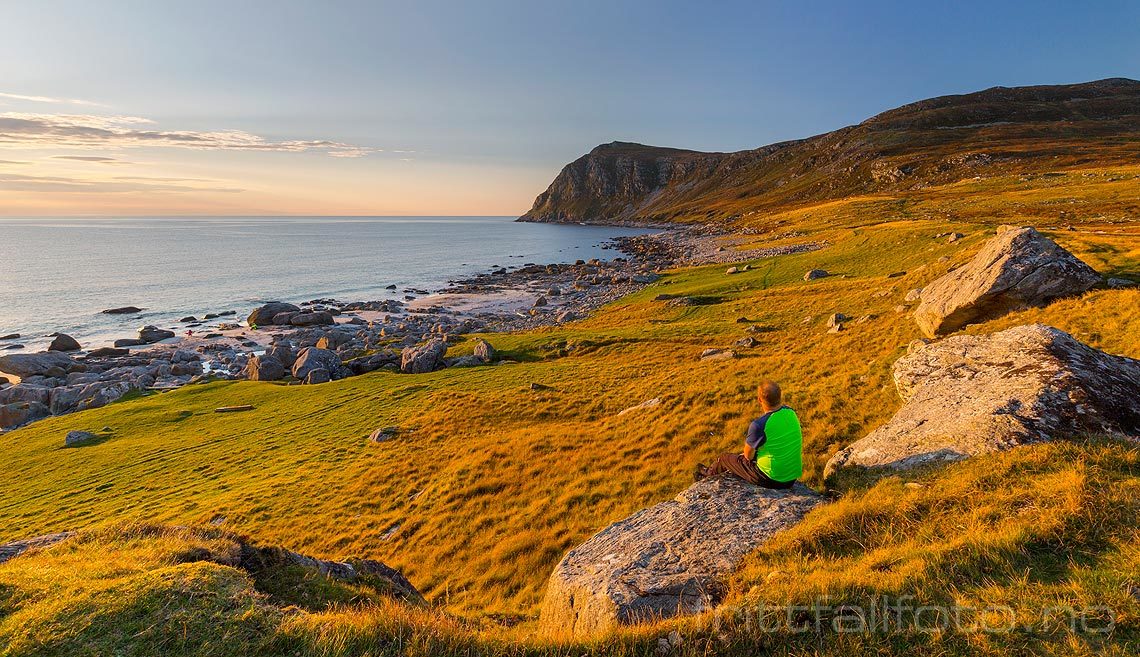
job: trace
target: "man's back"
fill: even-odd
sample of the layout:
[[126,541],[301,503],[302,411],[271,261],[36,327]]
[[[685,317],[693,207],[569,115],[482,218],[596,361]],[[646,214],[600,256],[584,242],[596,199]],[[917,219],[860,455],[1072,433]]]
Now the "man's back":
[[749,429],[749,444],[754,444],[756,451],[756,464],[758,469],[776,482],[789,482],[802,477],[802,434],[798,417],[790,407],[784,406],[778,409],[765,414],[753,422]]

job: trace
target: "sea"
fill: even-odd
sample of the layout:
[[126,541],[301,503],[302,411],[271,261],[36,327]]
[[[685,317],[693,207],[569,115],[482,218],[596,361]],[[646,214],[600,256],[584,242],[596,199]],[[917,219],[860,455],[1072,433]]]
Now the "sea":
[[[405,288],[432,291],[445,288],[450,281],[499,268],[615,257],[617,252],[603,248],[612,238],[648,232],[631,228],[515,222],[513,217],[289,217],[0,218],[0,336],[18,332],[27,352],[46,348],[52,332],[68,333],[88,348],[104,346],[119,338],[134,337],[142,324],[176,329],[179,318],[233,310],[240,321],[253,307],[270,300],[298,302],[322,297],[348,301],[403,298]],[[121,306],[139,306],[143,313],[109,316],[100,311]]]

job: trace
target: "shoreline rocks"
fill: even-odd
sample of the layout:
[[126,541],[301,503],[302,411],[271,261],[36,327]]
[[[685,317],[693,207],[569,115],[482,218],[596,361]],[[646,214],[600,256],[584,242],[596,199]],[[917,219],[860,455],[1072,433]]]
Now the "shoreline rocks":
[[893,378],[905,405],[885,424],[837,453],[826,465],[825,478],[845,468],[904,469],[930,463],[959,460],[979,454],[1009,449],[1022,444],[1100,432],[1140,437],[1140,360],[1108,354],[1084,344],[1056,328],[1037,324],[1016,327],[990,335],[961,335],[917,347],[894,363]]
[[782,530],[797,523],[824,498],[801,484],[787,491],[761,488],[724,474],[698,481],[673,499],[642,510],[606,528],[566,554],[552,573],[541,609],[540,625],[547,634],[579,637],[603,633],[621,626],[704,611],[717,605],[725,592],[723,580],[737,570],[745,556]]

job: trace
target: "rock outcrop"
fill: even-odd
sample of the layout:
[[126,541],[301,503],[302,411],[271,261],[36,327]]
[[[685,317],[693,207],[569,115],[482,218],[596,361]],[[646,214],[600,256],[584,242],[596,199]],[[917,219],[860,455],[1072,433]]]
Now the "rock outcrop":
[[250,358],[247,364],[247,377],[253,381],[276,381],[281,379],[285,376],[286,370],[282,362],[275,357],[267,355],[255,355]]
[[1140,437],[1140,361],[1102,352],[1079,342],[1061,330],[1043,325],[1026,325],[985,336],[962,335],[919,346],[896,362],[892,370],[897,389],[906,404],[885,424],[836,454],[827,465],[825,477],[847,467],[900,469],[1012,448],[1017,445],[1092,432],[1103,432]]
[[433,371],[444,366],[444,356],[447,350],[447,343],[443,339],[437,338],[431,340],[425,344],[417,347],[408,347],[403,350],[400,368],[403,373],[424,373]]
[[295,378],[305,381],[309,381],[309,374],[317,370],[325,370],[325,375],[323,381],[321,375],[314,376],[312,382],[324,382],[334,378],[340,378],[338,374],[342,367],[342,362],[339,356],[334,351],[310,347],[301,351],[293,365],[292,374]]
[[995,318],[1014,310],[1043,305],[1055,299],[1080,294],[1100,282],[1101,278],[1097,272],[1051,240],[1030,227],[1001,227],[997,236],[988,241],[970,263],[947,274],[924,288],[914,316],[921,329],[930,337],[954,331],[970,323]]
[[69,356],[60,352],[44,352],[28,354],[15,354],[0,356],[0,372],[22,378],[47,375],[59,370],[65,374],[74,370],[79,364]]
[[606,528],[564,556],[551,576],[541,612],[542,629],[551,634],[588,635],[639,622],[699,612],[715,605],[724,594],[722,580],[738,568],[743,558],[776,533],[795,524],[824,498],[799,484],[789,491],[762,489],[727,475],[701,480],[671,500],[643,510]]
[[247,319],[248,326],[269,325],[274,324],[274,317],[279,314],[283,313],[300,311],[299,307],[293,304],[280,302],[270,302],[253,310]]
[[60,333],[55,335],[53,340],[48,347],[48,351],[68,352],[81,350],[81,345],[72,336]]

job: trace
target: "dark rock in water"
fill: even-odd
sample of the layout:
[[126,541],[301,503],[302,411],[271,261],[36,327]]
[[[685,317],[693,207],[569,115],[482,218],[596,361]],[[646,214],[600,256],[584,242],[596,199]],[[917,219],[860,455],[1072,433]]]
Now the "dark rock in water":
[[101,347],[88,352],[87,358],[114,357],[127,356],[131,353],[128,349],[107,347]]
[[1090,433],[1105,433],[1140,437],[1140,361],[1102,352],[1079,342],[1059,329],[1037,324],[1016,327],[990,335],[960,335],[929,344],[918,343],[892,366],[895,385],[905,404],[890,421],[839,452],[827,463],[826,476],[848,467],[903,469],[927,463],[964,459],[979,454],[1009,449],[1022,444]]
[[26,345],[20,344],[12,344],[1,347],[0,346],[0,350],[15,350],[24,349]]
[[722,475],[697,482],[674,498],[638,512],[610,526],[566,554],[552,573],[541,609],[541,626],[551,634],[596,635],[627,625],[705,611],[717,605],[725,593],[724,580],[739,568],[744,558],[780,531],[794,525],[825,498],[798,483],[791,490],[771,490],[752,485],[734,477]]
[[334,351],[310,347],[302,350],[298,356],[292,368],[292,375],[298,380],[306,380],[311,371],[317,369],[323,369],[330,377],[341,369],[342,365],[340,357]]
[[0,336],[0,340],[10,340],[19,339],[22,335],[18,333],[5,334],[7,335]]
[[255,309],[247,318],[247,323],[250,327],[261,325],[271,325],[275,316],[281,313],[290,312],[297,312],[301,309],[294,304],[279,302],[270,302]]
[[285,375],[286,371],[285,366],[277,359],[268,355],[259,356],[255,355],[249,359],[246,369],[248,380],[259,381],[274,381],[282,379]]
[[331,325],[335,323],[333,316],[329,313],[325,311],[319,311],[310,313],[298,313],[291,318],[289,323],[294,326],[306,326]]
[[405,348],[402,353],[401,362],[401,371],[409,374],[431,372],[443,366],[443,359],[447,349],[447,343],[442,339],[436,338],[421,346]]
[[192,316],[187,316],[177,320],[181,323],[187,323],[196,322],[198,321],[196,317]]
[[11,429],[50,416],[50,410],[45,404],[37,402],[18,402],[16,403],[0,405],[0,429]]
[[483,363],[488,363],[492,362],[496,359],[497,353],[493,346],[485,340],[479,338],[476,342],[473,352],[473,356],[480,360]]
[[77,351],[81,349],[81,345],[73,337],[60,333],[55,336],[48,348],[49,351],[57,351],[62,352]]
[[0,372],[23,378],[39,375],[48,376],[53,369],[60,370],[65,374],[76,369],[79,364],[68,355],[58,352],[42,352],[44,353],[18,354],[0,356]]
[[127,306],[123,307],[115,308],[100,311],[104,314],[118,315],[119,314],[133,314],[142,312],[142,308],[131,306]]
[[97,441],[100,437],[95,434],[84,431],[69,431],[65,438],[65,447],[77,447]]
[[329,382],[332,379],[329,371],[323,368],[316,368],[308,371],[303,383],[311,385],[325,383]]
[[175,333],[172,331],[158,328],[152,325],[143,326],[139,331],[139,339],[146,343],[156,343],[166,339],[175,337]]
[[147,342],[141,339],[135,338],[116,339],[113,344],[117,348],[135,346],[142,346],[147,344]]
[[1102,280],[1097,272],[1051,240],[1029,227],[1016,228],[1004,226],[999,228],[997,236],[989,240],[970,263],[951,272],[922,289],[921,301],[914,314],[915,320],[924,333],[931,337],[952,332],[968,324],[995,318],[1015,310],[1044,305],[1055,299],[1083,293]]

